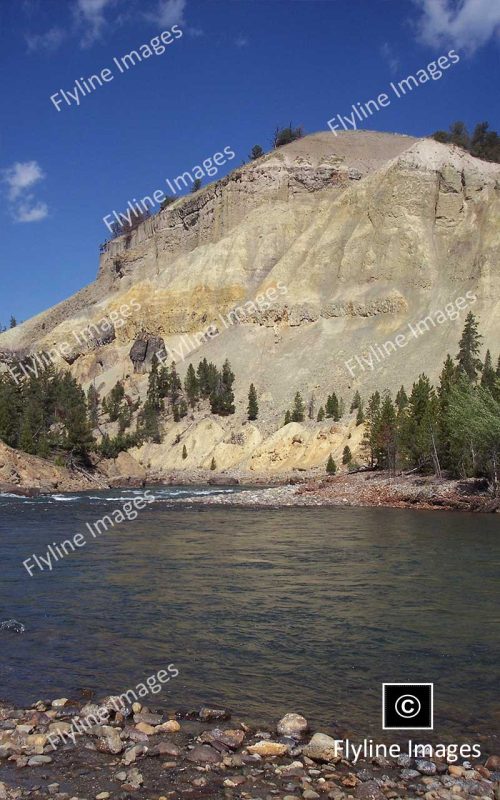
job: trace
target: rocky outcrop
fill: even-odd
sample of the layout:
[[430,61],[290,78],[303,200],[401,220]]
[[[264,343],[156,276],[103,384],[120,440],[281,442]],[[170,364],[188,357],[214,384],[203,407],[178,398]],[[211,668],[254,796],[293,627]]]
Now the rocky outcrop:
[[80,472],[73,472],[63,467],[57,466],[41,458],[15,450],[0,442],[0,492],[20,494],[34,494],[38,493],[84,491],[97,488],[106,488],[107,484],[103,479]]
[[139,373],[146,372],[150,366],[154,355],[165,352],[165,345],[163,339],[160,337],[151,336],[144,332],[141,332],[134,341],[129,355],[134,367],[134,371]]

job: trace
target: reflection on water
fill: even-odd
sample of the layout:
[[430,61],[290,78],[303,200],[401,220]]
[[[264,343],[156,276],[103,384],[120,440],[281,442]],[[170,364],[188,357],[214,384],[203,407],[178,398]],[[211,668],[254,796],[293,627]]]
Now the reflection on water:
[[[131,491],[100,496],[28,501],[13,498],[0,500],[1,619],[14,618],[27,625],[23,635],[0,631],[0,695],[27,704],[41,697],[68,696],[87,686],[102,694],[123,691],[174,661],[181,674],[156,701],[171,707],[191,707],[204,702],[229,704],[242,718],[262,722],[296,709],[327,731],[336,723],[346,732],[381,738],[380,701],[382,681],[433,681],[435,685],[435,735],[441,739],[499,732],[498,664],[500,633],[498,570],[500,559],[499,520],[494,516],[382,509],[309,509],[253,510],[207,507],[174,507],[166,499],[145,509],[135,522],[123,523],[55,565],[52,573],[36,571],[30,579],[21,562],[33,553],[44,553],[48,544],[70,537],[120,503]],[[163,490],[165,499],[175,490]]]

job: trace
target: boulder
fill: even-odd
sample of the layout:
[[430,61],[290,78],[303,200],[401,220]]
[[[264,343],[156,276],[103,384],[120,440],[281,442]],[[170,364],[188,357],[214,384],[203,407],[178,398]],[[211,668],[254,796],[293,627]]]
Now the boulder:
[[220,763],[221,759],[221,755],[214,750],[213,748],[207,745],[200,745],[189,751],[186,757],[187,760],[198,764]]
[[101,726],[99,729],[99,738],[96,744],[96,748],[101,752],[115,754],[121,753],[124,748],[124,744],[121,739],[119,730],[108,726]]
[[308,722],[302,715],[295,713],[288,713],[277,723],[277,730],[278,734],[295,738],[300,738],[308,729]]
[[202,733],[200,740],[204,743],[209,743],[217,749],[220,750],[237,750],[243,743],[245,736],[244,732],[241,730],[223,730],[219,728],[214,728],[213,730]]
[[313,760],[323,762],[336,762],[340,760],[341,756],[337,751],[334,738],[319,732],[314,734],[309,743],[303,748],[303,755]]

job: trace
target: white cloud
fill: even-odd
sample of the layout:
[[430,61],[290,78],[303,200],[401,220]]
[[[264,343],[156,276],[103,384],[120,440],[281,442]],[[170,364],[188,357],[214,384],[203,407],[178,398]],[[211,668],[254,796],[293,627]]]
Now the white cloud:
[[37,182],[45,177],[44,173],[36,161],[28,162],[16,162],[10,167],[4,170],[4,180],[8,186],[9,200],[16,200],[22,192],[33,185]]
[[48,216],[48,207],[46,203],[39,201],[33,204],[33,200],[31,197],[25,202],[23,202],[15,209],[13,214],[15,221],[23,223],[34,222],[42,220]]
[[83,32],[81,42],[81,46],[85,48],[90,46],[100,39],[103,31],[107,24],[104,11],[114,4],[115,0],[76,0],[74,11],[79,26]]
[[32,52],[40,50],[44,50],[48,52],[55,52],[59,47],[66,37],[66,32],[60,28],[54,27],[49,30],[44,34],[27,34],[26,39],[28,46],[28,52]]
[[471,54],[494,38],[500,39],[500,2],[496,0],[459,0],[455,2],[448,0],[415,0],[422,11],[422,16],[418,23],[418,31],[420,40],[424,43],[433,47],[450,44]]
[[146,15],[146,18],[153,22],[162,28],[168,28],[175,24],[182,26],[186,24],[184,14],[186,6],[187,0],[159,0],[155,11]]
[[7,195],[9,202],[9,210],[14,220],[18,222],[30,222],[39,221],[48,216],[48,207],[46,203],[35,200],[34,196],[29,191],[34,185],[45,178],[44,172],[36,161],[16,162],[3,171],[2,178],[7,187]]
[[380,52],[385,61],[388,63],[391,73],[394,74],[396,73],[399,67],[399,59],[395,56],[391,47],[388,42],[385,42],[380,49]]

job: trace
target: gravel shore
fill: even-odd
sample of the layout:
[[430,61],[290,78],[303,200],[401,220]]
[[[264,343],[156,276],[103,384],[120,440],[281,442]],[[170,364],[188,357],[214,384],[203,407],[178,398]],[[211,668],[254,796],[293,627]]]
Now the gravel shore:
[[295,485],[286,485],[263,489],[252,489],[230,494],[188,498],[184,497],[183,502],[189,501],[202,504],[259,507],[313,506],[338,506],[414,508],[428,510],[495,512],[500,511],[500,501],[489,494],[485,481],[471,479],[463,480],[439,479],[415,475],[404,475],[392,476],[389,472],[375,471],[366,471],[355,473],[344,473],[331,477],[315,479]]
[[[64,699],[37,703],[27,710],[0,703],[0,800],[51,798],[58,800],[101,800],[203,798],[215,800],[387,800],[422,797],[426,800],[465,800],[469,798],[500,800],[500,755],[482,752],[480,759],[411,757],[404,750],[396,757],[369,754],[367,758],[343,758],[343,751],[328,734],[310,731],[307,720],[298,713],[286,714],[273,728],[258,730],[232,718],[229,710],[203,707],[197,711],[170,713],[136,703],[116,709],[116,698],[107,698],[99,705],[110,711],[104,724],[86,725],[86,720],[99,709],[93,702],[83,706]],[[82,733],[70,738],[68,731],[80,729]]]

